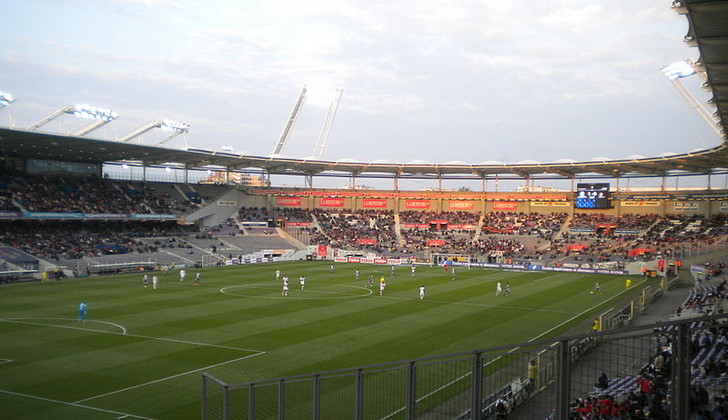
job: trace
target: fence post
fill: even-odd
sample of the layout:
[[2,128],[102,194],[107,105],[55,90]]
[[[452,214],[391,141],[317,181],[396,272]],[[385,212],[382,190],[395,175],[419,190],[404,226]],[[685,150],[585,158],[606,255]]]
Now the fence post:
[[256,413],[255,404],[255,385],[251,383],[249,387],[248,394],[248,420],[254,420],[255,418]]
[[414,420],[416,416],[416,375],[415,362],[410,362],[407,368],[406,399],[405,403],[406,405],[406,411],[405,418],[408,420]]
[[675,343],[674,356],[671,369],[672,374],[671,383],[671,393],[674,397],[673,404],[673,418],[684,419],[689,418],[690,363],[690,335],[688,323],[683,323],[678,325]]
[[202,390],[201,413],[201,419],[203,420],[207,420],[207,373],[203,373],[202,378]]
[[223,416],[223,420],[228,420],[229,418],[229,390],[228,385],[224,385],[223,388],[223,410],[222,412]]
[[357,369],[355,376],[355,408],[354,419],[359,420],[363,419],[363,373],[362,369]]
[[482,410],[482,400],[481,396],[482,392],[482,382],[483,378],[482,371],[482,353],[476,352],[473,356],[472,370],[471,379],[472,377],[471,390],[471,420],[480,419]]
[[285,416],[285,384],[283,379],[280,379],[278,387],[278,420],[284,420]]
[[559,420],[568,420],[569,414],[570,370],[570,357],[569,340],[563,340],[559,342],[557,350],[558,354],[557,373],[557,405],[558,409],[557,414]]
[[312,420],[319,420],[320,416],[321,407],[320,406],[320,375],[316,374],[314,378],[313,389],[313,403]]

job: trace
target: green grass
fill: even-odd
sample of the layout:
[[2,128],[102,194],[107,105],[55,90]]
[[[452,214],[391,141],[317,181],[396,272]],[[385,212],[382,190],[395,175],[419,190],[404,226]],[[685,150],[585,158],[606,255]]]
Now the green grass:
[[[391,277],[387,267],[338,264],[336,274],[328,273],[329,263],[295,262],[203,270],[203,286],[193,287],[191,279],[179,283],[177,273],[160,273],[160,289],[142,288],[139,274],[39,283],[0,285],[0,405],[3,419],[51,418],[115,419],[127,414],[148,418],[169,419],[199,419],[201,375],[204,371],[231,383],[366,365],[522,342],[532,339],[556,336],[597,313],[623,294],[625,277],[594,275],[459,269],[456,281],[439,268],[419,267],[414,278],[404,267]],[[375,289],[380,275],[388,279],[384,297],[365,287],[368,274],[375,273]],[[280,269],[291,278],[289,297],[281,297],[281,284],[275,280],[274,270]],[[498,280],[511,283],[511,297],[495,297],[495,285]],[[89,304],[88,321],[75,321],[77,304],[84,299]],[[602,283],[602,295],[588,294],[596,280]],[[427,286],[427,297],[422,302],[417,297],[420,284]],[[306,291],[299,290],[298,276],[307,275]],[[361,280],[354,281],[354,269],[361,269]],[[639,286],[643,279],[634,278],[633,286]]]

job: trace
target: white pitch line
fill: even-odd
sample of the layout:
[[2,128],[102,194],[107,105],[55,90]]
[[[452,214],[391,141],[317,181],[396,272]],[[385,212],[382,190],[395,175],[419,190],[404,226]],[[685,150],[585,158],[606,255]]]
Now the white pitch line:
[[133,418],[145,420],[156,420],[153,418],[132,414],[111,410],[103,409],[86,405],[75,403],[73,403],[36,396],[4,390],[0,389],[0,393],[2,393],[15,396],[28,398],[42,401],[71,406],[84,409],[119,415],[119,418]]
[[[108,333],[112,333],[112,332],[87,328],[76,327],[39,323],[32,323],[25,320],[49,320],[72,321],[78,321],[70,318],[1,318],[0,322],[12,322],[31,325],[54,327],[97,332]],[[120,329],[123,336],[127,333],[127,329],[118,324],[106,321],[94,320],[87,320],[83,322],[111,325]]]
[[214,368],[246,359],[258,356],[265,354],[265,352],[260,352],[255,354],[249,355],[208,366],[173,375],[168,377],[162,378],[136,385],[102,394],[76,401],[75,403],[80,403],[116,394],[138,388],[177,378],[191,374]]
[[[526,343],[530,343],[557,329],[579,317],[584,315],[589,312],[606,303],[627,292],[626,290],[598,304],[593,306],[565,321],[561,323],[541,334],[528,340]],[[472,371],[467,373],[428,393],[417,399],[416,402],[419,402],[455,383],[471,375]],[[405,406],[401,408],[379,419],[381,420],[385,420],[405,410]],[[504,356],[498,356],[484,365],[488,366]],[[510,354],[518,350],[522,347],[514,347],[506,353]],[[645,282],[644,280],[634,286],[637,286]]]
[[[206,347],[219,348],[240,351],[258,353],[265,352],[261,350],[242,348],[213,344],[182,340],[133,334],[128,334],[126,329],[119,325],[104,321],[87,321],[92,322],[106,323],[117,326],[123,330],[122,334],[109,331],[78,327],[39,323],[24,321],[20,318],[0,318],[0,322],[16,323],[21,324],[57,328],[85,331],[116,335],[122,335],[126,337],[140,338],[145,339],[162,341]],[[25,318],[28,319],[39,319],[75,321],[69,318]]]
[[127,334],[124,336],[139,338],[147,339],[170,342],[184,344],[206,347],[218,348],[238,351],[258,353],[265,353],[265,351],[252,349],[242,348],[235,347],[222,345],[212,344],[190,341],[167,338],[146,336],[142,335],[131,334]]
[[[464,306],[470,306],[488,308],[499,308],[519,310],[534,312],[540,312],[564,314],[568,315],[570,314],[574,314],[573,312],[535,308],[514,306],[471,302],[455,302],[438,300],[426,298],[422,301],[437,303]],[[389,299],[407,301],[411,301],[420,300],[417,298],[409,298],[387,295],[382,296],[382,298]]]

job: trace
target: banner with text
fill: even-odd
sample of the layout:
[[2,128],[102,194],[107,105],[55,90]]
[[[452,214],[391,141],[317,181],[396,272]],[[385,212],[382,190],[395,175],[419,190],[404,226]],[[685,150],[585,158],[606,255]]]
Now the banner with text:
[[298,221],[287,221],[285,224],[286,227],[310,227],[311,225],[311,223],[310,222]]
[[344,198],[338,198],[324,197],[319,199],[319,205],[322,207],[344,207]]
[[474,209],[475,202],[473,201],[450,201],[448,204],[448,208],[451,210],[470,210]]
[[513,211],[518,209],[518,202],[502,201],[493,201],[492,206],[493,210],[500,210]]
[[362,207],[365,208],[386,208],[387,206],[387,200],[385,199],[363,199],[362,203]]
[[626,207],[653,207],[660,206],[661,203],[658,201],[622,201],[619,205]]
[[551,202],[537,201],[533,201],[535,202],[531,202],[531,206],[538,207],[567,207],[571,206],[569,202]]
[[300,206],[301,204],[301,197],[277,197],[277,204],[280,206]]
[[673,202],[673,207],[674,211],[679,212],[695,212],[699,211],[699,203],[693,202],[675,202],[674,204]]
[[405,203],[405,207],[408,209],[430,209],[430,200],[406,200]]

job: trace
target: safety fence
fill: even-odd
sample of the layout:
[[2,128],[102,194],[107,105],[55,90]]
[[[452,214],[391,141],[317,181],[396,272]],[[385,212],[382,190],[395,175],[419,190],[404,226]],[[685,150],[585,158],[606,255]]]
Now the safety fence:
[[[728,320],[724,314],[699,318],[681,319],[643,327],[625,327],[615,330],[518,344],[510,346],[341,370],[235,384],[225,383],[207,374],[202,375],[202,419],[210,419],[456,419],[460,420],[501,418],[507,413],[509,419],[527,419],[566,418],[582,404],[594,410],[599,399],[608,396],[616,407],[626,410],[663,410],[668,419],[687,419],[690,411],[700,408],[689,400],[690,388],[700,385],[712,393],[724,388],[728,377],[713,366],[728,350],[728,346],[706,338],[724,334],[722,323]],[[648,380],[654,395],[647,398],[639,392]],[[609,383],[596,384],[603,373]],[[664,407],[653,407],[657,398]]]

